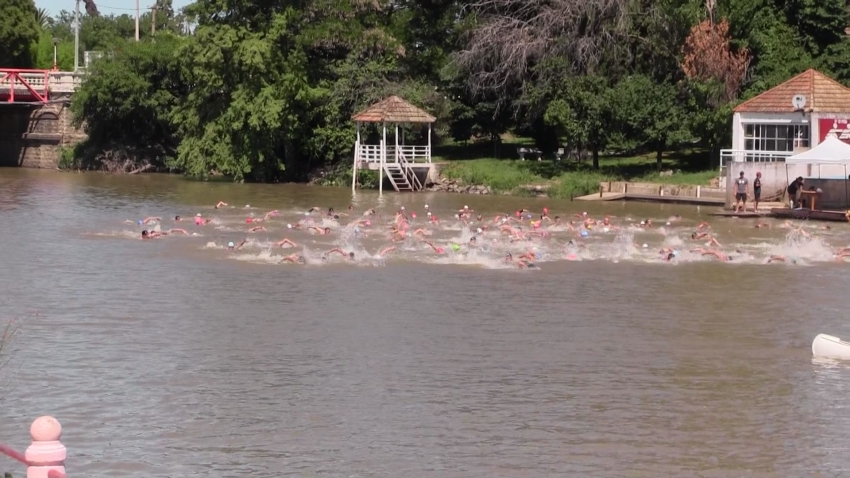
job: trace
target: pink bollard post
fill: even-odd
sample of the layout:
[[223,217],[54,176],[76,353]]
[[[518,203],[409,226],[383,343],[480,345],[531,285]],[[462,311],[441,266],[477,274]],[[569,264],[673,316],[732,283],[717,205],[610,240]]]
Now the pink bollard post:
[[27,478],[50,478],[65,477],[65,471],[64,462],[67,457],[66,447],[60,441],[62,427],[58,420],[49,416],[42,416],[35,420],[30,428],[32,442],[25,452],[25,458],[28,464]]

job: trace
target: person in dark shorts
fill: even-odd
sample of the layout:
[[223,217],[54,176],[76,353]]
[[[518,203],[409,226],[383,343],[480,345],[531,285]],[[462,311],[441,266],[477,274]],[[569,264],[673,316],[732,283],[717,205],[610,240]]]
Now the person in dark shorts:
[[754,212],[758,212],[758,205],[760,200],[761,192],[761,172],[757,172],[756,177],[753,183],[754,203]]
[[745,212],[748,187],[749,182],[744,176],[745,172],[741,171],[739,177],[735,182],[735,214],[739,213],[739,206],[741,211],[741,212]]

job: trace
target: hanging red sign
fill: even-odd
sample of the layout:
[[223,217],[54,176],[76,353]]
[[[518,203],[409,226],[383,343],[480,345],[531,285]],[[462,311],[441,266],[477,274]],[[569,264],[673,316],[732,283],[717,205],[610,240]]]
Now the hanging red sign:
[[819,121],[819,142],[822,142],[828,136],[832,134],[838,137],[838,139],[850,144],[850,119],[827,119],[821,118]]

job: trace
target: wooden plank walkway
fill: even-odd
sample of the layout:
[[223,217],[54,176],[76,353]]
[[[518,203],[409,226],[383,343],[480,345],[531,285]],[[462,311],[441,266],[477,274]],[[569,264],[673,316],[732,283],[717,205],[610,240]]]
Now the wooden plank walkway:
[[725,205],[725,199],[721,198],[709,198],[705,197],[699,198],[691,196],[659,195],[653,195],[626,193],[607,192],[601,194],[597,193],[575,198],[575,200],[590,201],[609,201],[624,200],[667,203],[702,205]]
[[803,209],[773,208],[770,215],[777,218],[798,219],[843,222],[848,222],[847,211],[837,211],[815,210]]

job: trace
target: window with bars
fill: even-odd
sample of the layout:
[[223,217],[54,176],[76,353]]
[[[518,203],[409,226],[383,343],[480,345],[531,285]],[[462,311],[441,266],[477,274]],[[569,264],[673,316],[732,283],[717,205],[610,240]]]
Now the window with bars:
[[744,149],[750,151],[782,151],[793,152],[796,147],[809,147],[809,125],[780,125],[758,124],[745,124],[745,140]]

